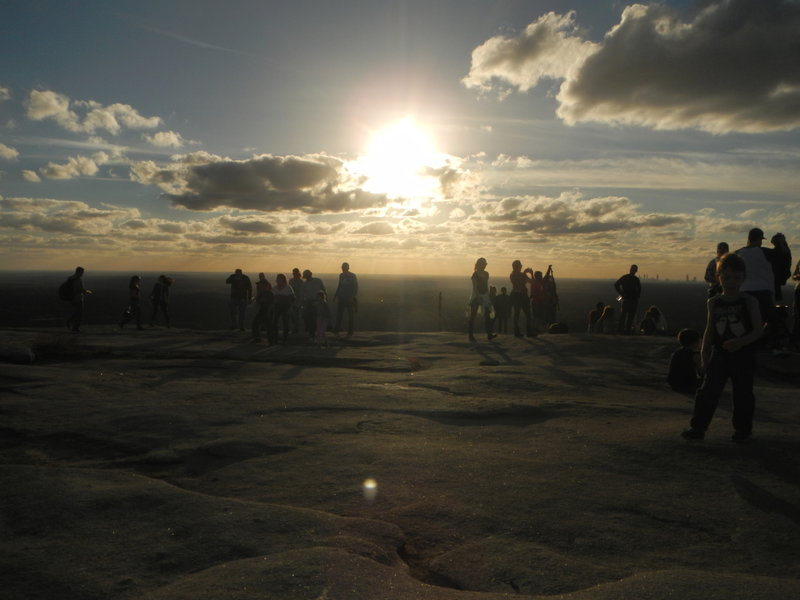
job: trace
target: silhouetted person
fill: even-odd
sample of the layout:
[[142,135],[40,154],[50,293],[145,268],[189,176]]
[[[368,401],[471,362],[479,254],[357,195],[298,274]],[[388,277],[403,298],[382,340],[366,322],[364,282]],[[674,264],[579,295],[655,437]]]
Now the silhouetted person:
[[256,283],[256,301],[258,310],[252,321],[252,334],[254,342],[261,342],[261,327],[267,328],[267,338],[270,346],[275,342],[275,334],[273,330],[273,321],[272,314],[274,298],[271,285],[263,272],[258,274],[258,279]]
[[468,323],[468,339],[473,342],[476,341],[474,334],[474,324],[476,316],[479,310],[483,312],[485,325],[485,330],[489,341],[495,337],[492,331],[492,311],[493,307],[489,295],[489,275],[486,271],[487,262],[485,258],[479,258],[474,265],[474,270],[471,276],[472,290],[469,302],[470,312]]
[[279,338],[280,329],[283,328],[282,339],[284,345],[288,340],[290,331],[291,313],[291,306],[295,301],[294,292],[288,284],[286,276],[282,273],[277,275],[276,280],[276,285],[273,289],[273,298],[274,302],[273,317],[273,323],[276,339]]
[[357,310],[358,279],[356,275],[350,271],[350,265],[345,261],[341,266],[341,272],[339,276],[338,286],[334,295],[334,299],[337,303],[337,315],[334,333],[338,335],[341,328],[343,316],[346,312],[348,320],[348,327],[347,338],[352,337],[354,329],[354,315]]
[[315,341],[316,323],[316,306],[318,302],[318,291],[327,291],[321,279],[314,277],[311,270],[307,269],[303,271],[303,277],[304,281],[302,289],[302,310],[303,318],[307,334],[311,342]]
[[700,384],[700,352],[701,336],[697,331],[690,329],[683,329],[678,333],[677,338],[680,348],[671,355],[667,379],[670,386],[674,391],[685,394],[695,394]]
[[715,257],[708,262],[704,276],[704,280],[709,284],[708,291],[708,297],[711,297],[722,292],[716,276],[717,268],[717,264],[723,255],[727,254],[729,251],[729,246],[727,242],[720,242],[717,246]]
[[242,269],[236,269],[235,272],[226,279],[226,284],[231,285],[230,304],[231,330],[236,329],[238,327],[240,331],[244,331],[245,316],[246,308],[252,297],[252,284],[250,278],[242,273]]
[[142,330],[141,317],[141,305],[140,298],[141,294],[140,287],[141,279],[137,274],[130,278],[128,287],[129,297],[129,304],[127,308],[124,312],[118,328],[122,329],[127,322],[134,321],[136,325],[137,330]]
[[160,309],[164,315],[165,321],[168,328],[170,327],[170,319],[168,309],[170,288],[175,279],[164,275],[160,275],[157,281],[153,286],[150,297],[152,305],[152,312],[149,326],[154,327],[154,321]]
[[303,298],[302,289],[304,282],[299,269],[296,267],[292,269],[292,277],[287,281],[292,288],[295,295],[295,301],[292,306],[291,311],[292,334],[298,334],[300,330],[302,299]]
[[639,325],[639,331],[644,335],[661,335],[666,334],[667,327],[665,318],[661,310],[656,305],[651,305],[647,310],[644,317]]
[[74,273],[68,279],[68,300],[71,305],[71,313],[66,322],[67,328],[76,333],[80,331],[84,308],[84,296],[92,293],[91,290],[85,289],[83,285],[82,278],[85,271],[83,267],[77,266]]
[[598,333],[598,323],[605,307],[605,302],[597,302],[594,309],[589,312],[588,319],[588,327],[587,329],[588,333]]
[[530,300],[531,316],[533,324],[533,328],[538,334],[546,329],[547,323],[545,318],[546,294],[542,271],[534,271],[532,279],[530,283]]
[[795,350],[800,349],[800,261],[799,259],[792,275],[792,280],[796,282],[793,298],[793,316],[792,345]]
[[638,266],[634,264],[630,268],[629,273],[622,276],[614,283],[614,287],[621,299],[621,308],[619,320],[619,332],[625,334],[630,334],[637,313],[638,303],[641,293],[641,284],[639,278],[635,275],[638,271]]
[[504,286],[500,288],[500,294],[493,298],[493,300],[495,311],[495,323],[496,325],[495,332],[504,334],[508,333],[508,326],[511,310],[511,301],[507,292],[507,288]]
[[316,319],[316,342],[321,347],[329,348],[329,343],[327,337],[327,331],[331,317],[331,313],[329,305],[327,301],[327,296],[324,290],[318,291],[318,297],[316,305],[317,318]]
[[524,313],[526,320],[526,335],[533,336],[533,331],[530,308],[530,304],[527,287],[532,280],[533,269],[527,268],[523,271],[521,261],[515,260],[512,264],[512,271],[510,275],[510,280],[512,287],[510,295],[513,317],[514,336],[518,337],[522,337],[523,335],[519,328],[519,318],[520,312]]
[[753,387],[756,368],[756,342],[763,333],[763,320],[760,314],[758,301],[752,296],[739,291],[746,278],[746,265],[743,259],[735,254],[726,254],[718,264],[718,276],[723,293],[707,300],[707,321],[702,343],[701,358],[701,368],[704,373],[703,381],[695,396],[694,412],[689,428],[680,435],[689,440],[701,440],[710,424],[727,380],[732,382],[734,442],[743,442],[751,436],[755,401]]
[[615,334],[617,327],[614,322],[614,308],[606,304],[596,326],[597,333],[610,334]]
[[776,303],[780,303],[783,299],[782,292],[782,287],[789,279],[791,275],[791,269],[792,257],[790,249],[784,235],[779,232],[774,235],[771,239],[773,246],[772,262],[774,279],[774,296]]
[[545,298],[544,307],[544,321],[545,325],[549,326],[557,321],[558,306],[559,302],[554,274],[552,265],[549,265],[547,270],[543,278],[543,282]]

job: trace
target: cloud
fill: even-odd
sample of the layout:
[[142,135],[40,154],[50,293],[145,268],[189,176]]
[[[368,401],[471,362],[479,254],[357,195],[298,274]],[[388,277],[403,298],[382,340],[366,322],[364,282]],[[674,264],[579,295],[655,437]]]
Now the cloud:
[[81,176],[95,176],[99,170],[99,167],[108,162],[110,159],[109,155],[104,152],[98,152],[90,157],[80,155],[75,157],[68,157],[67,163],[62,164],[58,164],[50,162],[47,166],[40,169],[40,172],[44,177],[52,179],[70,179]]
[[180,148],[187,142],[179,133],[172,131],[163,131],[151,135],[149,134],[143,134],[142,139],[151,144],[158,147],[165,147]]
[[376,235],[390,235],[395,233],[395,231],[391,224],[384,222],[371,222],[355,230],[353,233],[359,234]]
[[41,182],[41,179],[37,173],[33,171],[29,170],[22,170],[21,172],[24,179],[29,182],[36,183]]
[[113,231],[115,223],[123,219],[128,219],[138,216],[137,209],[105,208],[94,208],[82,202],[29,198],[0,198],[0,229],[8,229],[24,231],[38,231],[50,233],[107,235]]
[[6,145],[0,142],[0,159],[11,160],[16,160],[19,156],[19,152],[14,148]]
[[[119,134],[124,127],[131,129],[153,129],[161,124],[160,117],[144,117],[130,105],[118,103],[106,106],[94,101],[71,101],[67,96],[51,91],[32,90],[27,101],[27,117],[33,120],[53,119],[63,128],[71,132],[93,134],[103,130],[115,135]],[[78,111],[84,113],[82,118]]]
[[658,4],[634,4],[624,9],[619,23],[608,32],[600,43],[569,54],[570,66],[551,57],[560,47],[577,47],[578,38],[568,34],[572,16],[545,15],[516,38],[492,38],[474,51],[472,68],[464,84],[481,90],[502,89],[498,81],[525,92],[538,84],[542,77],[559,77],[564,79],[557,96],[559,116],[569,125],[590,121],[643,126],[663,130],[694,128],[714,133],[787,131],[800,127],[800,37],[800,3],[790,0],[713,0],[705,3],[692,19],[685,22],[673,8]]
[[11,94],[9,89],[4,87],[0,87],[0,102],[6,101],[10,99],[11,98]]
[[175,162],[161,167],[150,161],[135,163],[131,169],[131,179],[140,183],[159,186],[175,206],[197,211],[209,211],[229,208],[267,212],[294,210],[309,213],[340,212],[381,206],[386,203],[386,196],[365,192],[346,174],[343,162],[336,158],[320,154],[301,157],[262,155],[246,160],[235,160],[202,153],[194,153],[174,158]]
[[534,87],[544,78],[560,79],[569,77],[572,72],[590,54],[596,51],[596,45],[582,40],[575,35],[575,14],[573,10],[563,16],[550,12],[528,25],[522,34],[515,38],[500,36],[492,37],[473,51],[470,72],[462,81],[467,87],[480,89],[485,92],[492,91],[499,82],[505,82],[524,92]]
[[563,192],[558,197],[536,196],[508,197],[496,202],[486,202],[479,205],[475,218],[489,222],[493,230],[514,233],[550,235],[594,234],[657,228],[675,225],[691,224],[691,217],[679,214],[645,213],[640,212],[640,207],[625,197],[610,197],[586,198],[578,192]]

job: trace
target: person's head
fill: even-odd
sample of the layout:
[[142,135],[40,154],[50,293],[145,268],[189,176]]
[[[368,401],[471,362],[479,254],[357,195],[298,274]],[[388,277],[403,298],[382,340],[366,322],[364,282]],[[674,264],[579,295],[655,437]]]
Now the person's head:
[[301,273],[299,269],[299,268],[296,267],[292,269],[292,274],[293,278],[301,278]]
[[720,260],[717,266],[717,276],[724,293],[729,294],[738,292],[739,289],[746,277],[746,265],[743,259],[736,254],[729,253],[723,256]]
[[265,274],[262,272],[261,271],[258,275],[259,282],[260,281],[265,281],[266,279]]
[[81,276],[84,274],[84,268],[80,266],[78,266],[77,268],[76,266],[75,273],[76,275]]
[[770,240],[774,247],[781,249],[788,247],[785,237],[783,233],[779,232],[772,236],[771,240]]
[[310,280],[312,277],[312,272],[309,270],[307,269],[303,271],[302,277],[307,280]]
[[678,332],[677,337],[678,342],[682,347],[694,350],[699,347],[701,340],[701,336],[696,330],[684,328]]
[[543,273],[540,271],[535,271],[534,274],[534,278],[538,280],[541,280],[543,277]]
[[507,288],[504,286],[502,286],[501,289],[501,295],[507,294]]
[[752,228],[748,233],[748,239],[747,246],[761,246],[765,237],[762,229],[758,228]]
[[718,257],[720,257],[729,252],[729,246],[727,242],[720,242],[717,246],[716,252]]
[[343,262],[341,266],[341,269],[343,273],[345,273],[349,272],[350,267],[349,263],[345,262]]
[[632,275],[635,275],[638,271],[638,265],[634,264],[633,263],[630,267],[629,273]]
[[276,277],[276,282],[279,287],[282,287],[288,284],[285,274],[281,273],[278,273]]
[[481,257],[482,258],[478,258],[474,266],[474,270],[476,271],[485,269],[488,263],[487,262],[485,258]]
[[134,275],[130,278],[129,283],[129,287],[133,287],[139,284],[141,280],[140,276],[136,275]]
[[522,268],[522,264],[520,260],[514,260],[512,263],[512,269],[515,273],[516,272],[520,271]]
[[492,296],[496,296],[497,294],[497,288],[494,286],[490,286],[489,289],[489,295]]
[[652,305],[647,309],[646,314],[654,318],[658,318],[661,314],[660,311],[657,306],[653,305]]
[[238,268],[236,269],[235,270],[235,275],[242,275],[242,269]]

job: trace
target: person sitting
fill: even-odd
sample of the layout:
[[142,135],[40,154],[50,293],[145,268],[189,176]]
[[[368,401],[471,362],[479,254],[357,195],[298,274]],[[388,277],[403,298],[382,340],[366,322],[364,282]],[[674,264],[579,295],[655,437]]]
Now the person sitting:
[[682,329],[676,336],[681,347],[672,354],[670,361],[667,379],[670,386],[674,391],[684,394],[694,394],[701,383],[700,370],[700,354],[701,336],[697,331],[690,329]]
[[655,305],[651,305],[646,312],[644,317],[639,326],[640,333],[644,335],[662,335],[666,334],[666,322],[659,308]]
[[588,333],[598,333],[598,323],[605,307],[605,303],[601,301],[596,303],[595,308],[589,312],[588,321]]
[[606,305],[603,310],[600,317],[597,322],[596,327],[596,331],[599,333],[610,334],[614,334],[616,331],[614,323],[614,309],[611,305]]

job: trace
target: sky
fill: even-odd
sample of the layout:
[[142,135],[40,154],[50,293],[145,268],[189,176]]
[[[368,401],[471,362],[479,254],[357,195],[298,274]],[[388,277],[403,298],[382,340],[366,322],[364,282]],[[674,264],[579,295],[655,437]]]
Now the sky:
[[507,273],[514,258],[539,271],[552,264],[557,277],[617,277],[637,262],[641,275],[666,279],[700,278],[719,241],[743,247],[751,226],[785,234],[790,246],[800,247],[800,0],[719,0],[640,3],[588,0],[292,0],[156,0],[116,1],[0,0],[0,231],[0,269],[165,271],[284,272],[295,266],[331,274],[346,260],[355,273],[469,275],[478,256],[487,258],[489,272]]

